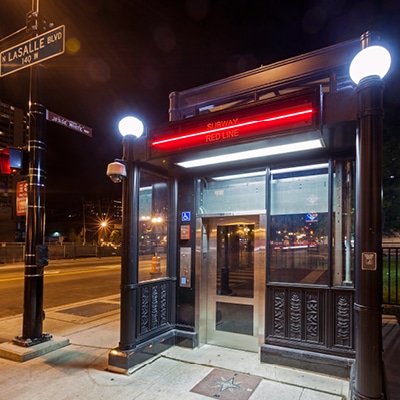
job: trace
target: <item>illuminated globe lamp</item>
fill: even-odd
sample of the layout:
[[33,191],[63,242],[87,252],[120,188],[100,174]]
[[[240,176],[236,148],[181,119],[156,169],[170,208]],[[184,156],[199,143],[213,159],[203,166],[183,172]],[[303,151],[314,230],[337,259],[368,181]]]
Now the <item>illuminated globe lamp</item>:
[[389,70],[391,62],[391,57],[389,51],[383,47],[378,45],[374,45],[369,47],[366,47],[359,52],[354,58],[350,65],[349,73],[352,80],[355,84],[359,84],[362,79],[372,76],[378,76],[381,80],[386,75]]
[[137,323],[136,318],[132,317],[132,310],[136,310],[138,291],[138,263],[139,223],[138,219],[139,209],[140,171],[139,162],[135,158],[134,147],[137,139],[143,134],[144,128],[143,124],[137,117],[127,116],[119,122],[118,127],[123,139],[123,155],[122,160],[118,159],[108,165],[107,174],[114,183],[122,183],[122,236],[121,259],[120,312],[120,339],[118,347],[109,352],[108,369],[113,371],[126,373],[131,368],[130,361],[137,343]]
[[385,399],[382,356],[382,276],[383,272],[382,259],[382,164],[383,142],[383,94],[384,84],[382,79],[389,70],[391,61],[390,53],[377,43],[377,36],[369,31],[361,36],[362,49],[354,58],[350,65],[349,72],[350,77],[357,86],[357,122],[358,128],[356,132],[356,168],[357,172],[355,194],[356,215],[355,222],[355,288],[354,309],[355,331],[355,360],[353,371],[352,399],[356,400],[377,399]]
[[119,130],[122,136],[125,137],[134,136],[138,138],[143,134],[144,128],[142,121],[141,121],[137,118],[133,116],[127,116],[120,120],[120,121],[118,125]]

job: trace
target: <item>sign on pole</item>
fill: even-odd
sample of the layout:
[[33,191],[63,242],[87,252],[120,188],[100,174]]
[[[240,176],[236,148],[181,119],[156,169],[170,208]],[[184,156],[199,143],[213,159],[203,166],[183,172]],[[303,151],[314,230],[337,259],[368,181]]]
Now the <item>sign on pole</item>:
[[0,77],[10,74],[19,70],[51,58],[64,53],[65,49],[65,26],[62,25],[15,46],[1,52],[0,55]]
[[46,110],[46,119],[49,121],[54,122],[67,128],[74,130],[87,136],[92,137],[92,128],[86,126],[82,124],[68,119],[62,116],[52,112],[48,110]]
[[28,191],[28,182],[26,181],[21,181],[17,183],[16,188],[16,216],[25,216],[26,214],[27,205]]

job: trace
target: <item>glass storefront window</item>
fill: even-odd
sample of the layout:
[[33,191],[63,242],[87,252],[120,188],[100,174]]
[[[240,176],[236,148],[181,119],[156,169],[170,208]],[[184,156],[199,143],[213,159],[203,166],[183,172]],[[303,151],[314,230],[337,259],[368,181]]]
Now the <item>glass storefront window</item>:
[[201,180],[200,191],[198,205],[198,214],[203,215],[234,213],[242,212],[246,213],[265,210],[265,172],[258,176],[217,180],[211,178],[207,180]]
[[353,186],[354,166],[354,162],[347,160],[335,160],[333,168],[333,212],[332,216],[333,236],[333,280],[332,284],[335,286],[354,286],[354,190]]
[[167,258],[168,220],[168,189],[167,180],[164,180],[158,176],[142,171],[140,175],[139,214],[139,281],[145,281],[160,278],[166,276]]
[[271,171],[271,178],[269,240],[269,281],[310,284],[328,284],[328,268],[329,218],[328,207],[329,185],[328,164],[319,164],[321,165]]

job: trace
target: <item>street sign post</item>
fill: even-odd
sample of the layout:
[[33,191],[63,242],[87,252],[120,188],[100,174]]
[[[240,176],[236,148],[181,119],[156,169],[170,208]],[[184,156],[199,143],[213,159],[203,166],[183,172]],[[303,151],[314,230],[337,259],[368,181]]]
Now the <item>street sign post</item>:
[[48,110],[46,110],[46,118],[47,120],[58,124],[83,134],[87,136],[92,137],[92,128],[86,126],[82,124],[68,119],[62,116],[52,112]]
[[10,74],[19,70],[33,65],[56,56],[64,53],[65,49],[65,26],[63,25],[35,37],[13,47],[3,51],[0,54],[0,77]]

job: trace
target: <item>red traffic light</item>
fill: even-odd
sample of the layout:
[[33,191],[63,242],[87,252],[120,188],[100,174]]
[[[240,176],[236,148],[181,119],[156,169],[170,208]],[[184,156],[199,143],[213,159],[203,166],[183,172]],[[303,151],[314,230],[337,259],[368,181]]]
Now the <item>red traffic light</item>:
[[0,153],[0,173],[3,174],[11,174],[10,161],[9,150],[8,148],[4,148]]
[[11,147],[6,147],[0,151],[0,174],[10,174],[14,173],[23,168],[23,158],[24,154],[22,149]]

